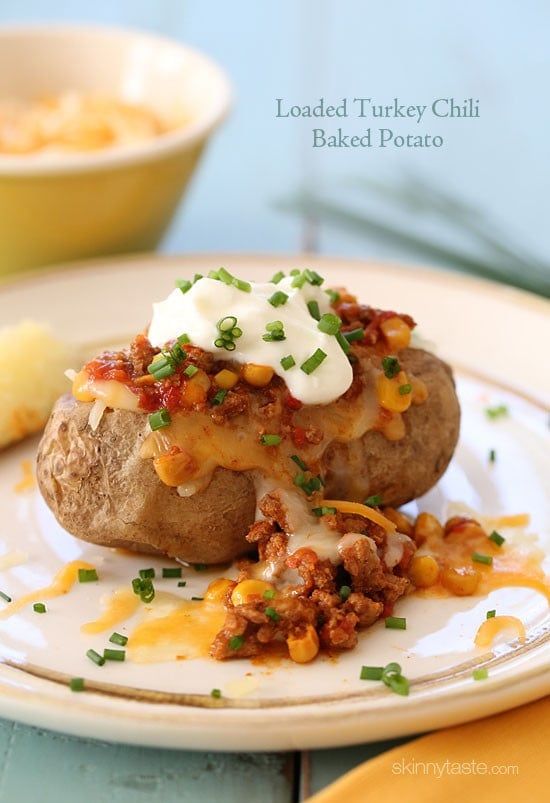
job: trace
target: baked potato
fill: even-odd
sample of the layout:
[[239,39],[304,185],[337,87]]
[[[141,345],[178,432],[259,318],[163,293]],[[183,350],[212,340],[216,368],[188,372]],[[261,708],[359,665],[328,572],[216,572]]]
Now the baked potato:
[[[120,409],[106,410],[95,432],[88,424],[92,404],[75,400],[71,395],[64,395],[56,404],[40,443],[37,461],[38,484],[45,500],[62,526],[77,537],[105,546],[126,548],[147,553],[161,553],[187,561],[211,564],[229,561],[251,550],[245,536],[255,518],[256,494],[253,480],[248,472],[216,468],[207,487],[188,497],[179,496],[177,488],[161,483],[151,461],[140,456],[141,446],[150,431],[147,414]],[[413,405],[404,413],[405,436],[393,442],[377,431],[369,431],[356,443],[333,443],[323,455],[324,497],[357,500],[376,494],[381,496],[385,505],[398,506],[427,492],[444,472],[451,458],[458,438],[460,412],[450,368],[435,356],[422,350],[409,348],[400,353],[401,366],[425,384],[428,396],[423,404]]]

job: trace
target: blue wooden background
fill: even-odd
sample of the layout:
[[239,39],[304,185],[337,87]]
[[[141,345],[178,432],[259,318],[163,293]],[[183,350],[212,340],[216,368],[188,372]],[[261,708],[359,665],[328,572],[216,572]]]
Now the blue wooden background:
[[[548,225],[549,147],[550,4],[545,0],[464,0],[459,4],[437,0],[282,0],[278,2],[183,0],[1,0],[0,23],[35,21],[103,22],[145,28],[176,37],[207,52],[228,70],[236,90],[236,105],[230,119],[210,147],[163,247],[168,251],[298,251],[305,248],[325,253],[413,260],[419,256],[365,231],[360,234],[281,208],[298,193],[308,191],[393,223],[411,224],[427,238],[437,238],[482,258],[477,240],[457,231],[439,216],[420,214],[418,203],[392,204],[371,186],[376,180],[392,193],[405,181],[424,181],[466,203],[484,221],[489,221],[522,251],[546,260],[550,251],[550,229]],[[299,801],[368,756],[387,748],[385,744],[302,755],[216,755],[115,747],[46,733],[7,722],[0,725],[0,801],[26,802],[72,800],[120,803],[146,801]],[[440,150],[313,150],[310,146],[310,121],[275,119],[275,97],[303,105],[322,96],[338,101],[343,96],[363,96],[387,103],[397,96],[407,103],[430,103],[435,97],[480,98],[481,118],[471,121],[444,121],[428,126],[447,140]],[[394,126],[400,134],[415,129],[415,124],[405,121]],[[362,121],[348,120],[346,125],[355,131]]]

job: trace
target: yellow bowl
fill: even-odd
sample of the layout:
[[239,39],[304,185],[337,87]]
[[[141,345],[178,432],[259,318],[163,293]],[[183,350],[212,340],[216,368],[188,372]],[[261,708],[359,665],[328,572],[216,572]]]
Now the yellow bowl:
[[0,154],[0,274],[40,265],[109,254],[154,249],[167,228],[208,139],[228,112],[232,92],[225,74],[210,60],[186,46],[149,34],[118,29],[83,26],[20,26],[0,29],[0,98],[34,99],[67,91],[115,97],[143,105],[162,113],[183,112],[190,122],[137,145],[122,145],[91,152],[41,153],[13,156]]

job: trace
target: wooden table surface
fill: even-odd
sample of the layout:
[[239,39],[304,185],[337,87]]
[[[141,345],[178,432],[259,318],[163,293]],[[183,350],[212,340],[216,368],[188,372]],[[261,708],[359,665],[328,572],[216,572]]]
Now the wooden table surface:
[[[92,3],[70,0],[2,0],[0,22],[31,20],[93,21],[151,28],[204,49],[227,69],[236,87],[236,110],[209,149],[163,248],[171,252],[229,251],[298,252],[305,250],[345,255],[407,259],[412,254],[393,243],[318,224],[316,220],[282,211],[281,204],[300,190],[327,192],[356,204],[373,200],[357,193],[356,179],[367,176],[395,182],[404,169],[428,176],[494,212],[524,243],[537,242],[541,249],[550,245],[550,228],[544,223],[549,161],[543,160],[549,106],[540,102],[548,52],[546,34],[550,13],[548,5],[465,1],[456,14],[438,0],[381,4],[362,0],[331,1],[283,0],[276,2],[176,0],[96,0]],[[120,803],[210,801],[279,803],[302,800],[362,761],[394,745],[386,743],[298,754],[222,754],[158,750],[97,743],[3,721],[0,725],[0,802],[57,803],[68,800]],[[454,95],[461,99],[482,93],[484,113],[476,125],[454,124],[444,128],[449,143],[438,152],[377,152],[314,151],[311,147],[311,121],[275,119],[275,98],[285,98],[291,103],[315,102],[318,97],[373,96],[391,100],[397,93],[411,103],[425,103],[432,97]],[[517,57],[529,35],[529,52],[521,58]],[[531,109],[536,120],[520,113],[522,105]]]

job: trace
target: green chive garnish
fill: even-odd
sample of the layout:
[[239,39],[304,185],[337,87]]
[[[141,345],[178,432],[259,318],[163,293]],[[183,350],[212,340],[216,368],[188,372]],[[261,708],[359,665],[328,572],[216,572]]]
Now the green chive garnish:
[[320,321],[321,317],[319,306],[317,301],[312,300],[307,303],[308,309],[311,315],[315,320]]
[[125,650],[119,650],[105,648],[103,654],[104,659],[107,660],[117,661],[121,662],[125,660]]
[[176,287],[180,289],[184,294],[187,293],[192,286],[193,284],[191,281],[183,279],[177,279],[175,282]]
[[365,337],[365,333],[363,328],[357,328],[343,333],[343,336],[348,343],[361,340]]
[[494,531],[489,535],[489,539],[493,542],[498,546],[500,547],[501,545],[505,543],[506,539],[496,531]]
[[340,331],[341,321],[337,315],[330,313],[326,313],[321,316],[317,326],[318,330],[326,334],[335,336]]
[[228,390],[224,389],[220,389],[211,399],[211,404],[215,406],[221,405],[227,396]]
[[471,557],[474,562],[487,565],[492,565],[493,561],[493,557],[489,555],[482,554],[477,552],[474,552]]
[[362,666],[360,673],[360,680],[375,680],[377,681],[382,679],[384,668],[376,666]]
[[337,341],[344,352],[347,356],[350,352],[350,345],[348,341],[344,335],[340,330],[335,336]]
[[103,666],[105,662],[105,658],[92,649],[89,649],[86,653],[87,657],[98,666]]
[[197,563],[193,564],[193,566],[196,572],[205,571],[207,568],[207,564],[203,563]]
[[190,343],[190,339],[188,335],[186,333],[182,333],[177,339],[177,343],[181,345],[186,345]]
[[182,574],[182,567],[168,567],[166,568],[162,568],[162,578],[181,578]]
[[185,587],[186,585],[186,581],[184,580],[179,582],[178,583],[178,587]]
[[265,609],[265,613],[272,621],[277,622],[279,621],[281,617],[275,609],[276,608],[270,607],[266,607]]
[[169,426],[171,422],[171,418],[170,414],[167,409],[163,408],[149,415],[149,424],[152,431],[158,430],[165,427]]
[[78,579],[79,583],[93,582],[98,581],[98,577],[96,569],[88,569],[80,568],[78,571]]
[[283,357],[280,361],[281,366],[282,366],[285,371],[288,370],[296,365],[295,359],[294,359],[292,355],[290,355]]
[[188,378],[190,378],[194,376],[198,371],[198,367],[192,364],[190,364],[185,368],[184,373]]
[[239,650],[243,646],[244,642],[244,636],[233,636],[229,641],[229,648],[234,651]]
[[215,688],[211,690],[211,697],[215,699],[220,699],[222,695],[221,690],[217,688]]
[[347,600],[352,592],[352,590],[349,586],[345,585],[344,585],[340,587],[339,592],[340,597],[343,601]]
[[303,273],[306,281],[310,284],[316,286],[320,286],[324,283],[324,278],[320,276],[317,272],[309,269],[306,269]]
[[270,600],[274,599],[276,595],[276,591],[273,589],[266,589],[263,593],[263,598],[266,600]]
[[265,434],[260,437],[260,441],[262,445],[269,446],[275,446],[279,445],[282,441],[282,437],[276,434]]
[[402,617],[398,617],[390,616],[385,619],[385,627],[389,629],[398,629],[405,630],[407,626],[406,618]]
[[244,292],[250,293],[252,289],[251,284],[248,282],[234,277],[233,282],[233,286],[240,290]]
[[486,408],[485,411],[486,417],[493,420],[507,416],[509,411],[507,406],[503,404],[500,405]]
[[203,601],[204,599],[204,597],[196,596],[192,596],[191,599],[193,601]]
[[232,330],[237,323],[237,318],[234,316],[226,316],[217,322],[217,327],[220,332],[228,332]]
[[278,307],[284,305],[288,299],[288,295],[282,291],[276,291],[267,301],[274,307]]
[[400,372],[401,368],[400,364],[397,358],[391,356],[387,356],[382,359],[382,366],[384,373],[387,378],[393,378]]
[[399,386],[398,391],[400,395],[409,395],[412,391],[412,384],[408,383]]
[[487,611],[486,615],[486,619],[494,618],[496,615],[496,610],[494,609],[492,610]]
[[489,462],[491,463],[495,463],[496,461],[496,450],[494,449],[490,449],[489,452]]
[[305,462],[301,459],[299,455],[291,455],[291,460],[304,472],[308,471],[308,467]]
[[473,675],[473,679],[477,681],[487,679],[488,677],[488,669],[486,668],[477,668],[479,669],[474,669],[472,675]]
[[285,276],[285,275],[283,271],[277,271],[273,276],[270,281],[270,282],[274,284],[278,284]]
[[154,578],[155,576],[155,569],[153,568],[147,568],[145,569],[141,569],[139,570],[139,574],[140,578],[144,579],[149,578]]
[[337,509],[333,507],[322,506],[320,507],[316,507],[311,509],[311,511],[315,516],[320,517],[326,515],[332,515],[336,513]]
[[323,350],[317,349],[314,354],[304,361],[300,367],[303,372],[309,375],[315,371],[321,364],[325,359],[327,355]]
[[42,614],[46,612],[47,611],[46,606],[44,603],[38,602],[33,604],[33,610],[37,613]]
[[286,336],[284,332],[284,327],[281,321],[277,320],[266,324],[266,334],[263,335],[262,338],[265,342],[269,342],[280,341],[286,340]]
[[409,681],[403,676],[399,674],[391,676],[386,680],[384,675],[382,679],[384,683],[396,693],[404,696],[408,696],[410,687]]
[[109,638],[109,642],[122,646],[126,646],[128,641],[128,637],[124,635],[120,634],[114,631]]
[[0,598],[7,602],[8,603],[12,602],[12,598],[8,595],[1,591],[0,592]]
[[291,285],[294,289],[295,288],[301,289],[305,283],[306,279],[303,273],[298,272],[300,271],[295,272],[291,271],[291,275],[294,275]]
[[324,292],[329,296],[330,302],[333,305],[337,303],[340,299],[340,294],[336,291],[332,289],[326,289]]
[[364,501],[364,505],[372,507],[378,507],[383,504],[381,495],[376,494],[368,497]]
[[69,682],[69,687],[71,691],[75,692],[79,692],[84,691],[85,687],[85,680],[81,677],[73,677]]
[[142,602],[149,603],[155,598],[155,591],[151,578],[141,578],[139,577],[132,580],[132,587],[135,594],[139,596]]

